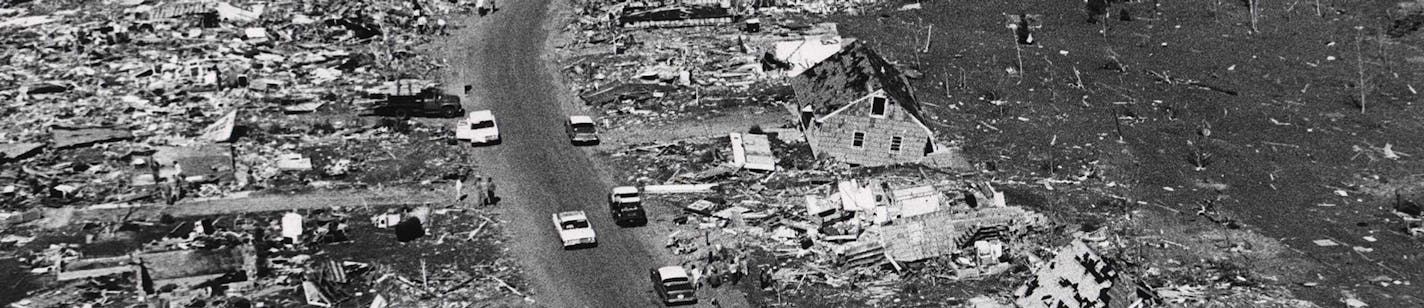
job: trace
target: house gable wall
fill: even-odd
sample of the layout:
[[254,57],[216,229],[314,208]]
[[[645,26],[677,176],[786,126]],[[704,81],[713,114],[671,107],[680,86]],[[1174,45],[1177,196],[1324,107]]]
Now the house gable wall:
[[[870,116],[872,105],[870,98],[884,93],[877,91],[851,102],[845,109],[822,118],[807,131],[807,138],[817,155],[833,157],[847,163],[869,166],[914,162],[925,156],[924,149],[930,145],[931,133],[890,97],[886,105],[886,114],[884,118]],[[899,153],[889,151],[894,136],[903,137]],[[865,133],[863,146],[856,148],[853,144],[855,131]]]

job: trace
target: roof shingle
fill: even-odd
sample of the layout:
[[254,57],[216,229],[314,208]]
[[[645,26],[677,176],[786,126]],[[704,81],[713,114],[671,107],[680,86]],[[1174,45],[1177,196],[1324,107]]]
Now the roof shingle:
[[915,119],[925,123],[913,94],[913,90],[899,70],[878,55],[861,41],[856,41],[844,47],[841,51],[818,63],[796,77],[792,83],[798,102],[798,110],[807,106],[812,106],[818,115],[824,115],[842,107],[854,100],[861,98],[878,89],[883,89],[887,95]]

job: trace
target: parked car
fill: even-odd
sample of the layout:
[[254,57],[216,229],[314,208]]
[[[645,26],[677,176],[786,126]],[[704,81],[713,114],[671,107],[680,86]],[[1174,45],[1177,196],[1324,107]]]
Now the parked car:
[[494,116],[490,110],[477,110],[469,113],[465,120],[458,123],[456,129],[456,140],[467,140],[474,144],[497,144],[502,141],[497,123]]
[[649,270],[649,274],[655,291],[665,305],[692,304],[698,302],[695,293],[695,288],[686,270],[680,266],[668,266]]
[[640,193],[637,187],[629,186],[619,186],[612,189],[609,196],[609,205],[611,214],[616,224],[621,226],[638,225],[646,224],[647,220],[645,211],[641,205]]
[[570,139],[575,145],[586,144],[597,144],[599,140],[596,126],[592,118],[587,116],[570,116],[568,120],[564,123],[566,132]]
[[565,249],[569,249],[581,246],[597,246],[596,235],[584,211],[569,211],[552,214],[552,220],[560,238],[562,244]]

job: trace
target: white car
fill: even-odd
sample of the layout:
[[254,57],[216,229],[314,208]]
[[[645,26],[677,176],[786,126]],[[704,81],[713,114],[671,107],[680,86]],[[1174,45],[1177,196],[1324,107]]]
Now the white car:
[[551,217],[564,248],[568,249],[580,246],[597,246],[596,235],[584,211],[569,211],[552,214]]
[[457,140],[467,140],[474,144],[498,144],[501,140],[500,133],[495,118],[490,110],[477,110],[469,113],[465,120],[458,123],[455,129]]

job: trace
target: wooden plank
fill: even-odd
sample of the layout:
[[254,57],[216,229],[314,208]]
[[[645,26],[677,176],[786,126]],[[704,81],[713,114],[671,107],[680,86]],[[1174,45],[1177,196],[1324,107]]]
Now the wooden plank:
[[741,133],[730,133],[729,135],[732,152],[733,165],[740,169],[746,167],[747,157],[747,153],[744,145],[744,141]]
[[643,192],[647,194],[667,194],[690,193],[705,193],[710,192],[719,184],[672,184],[668,185],[648,185],[643,187]]

